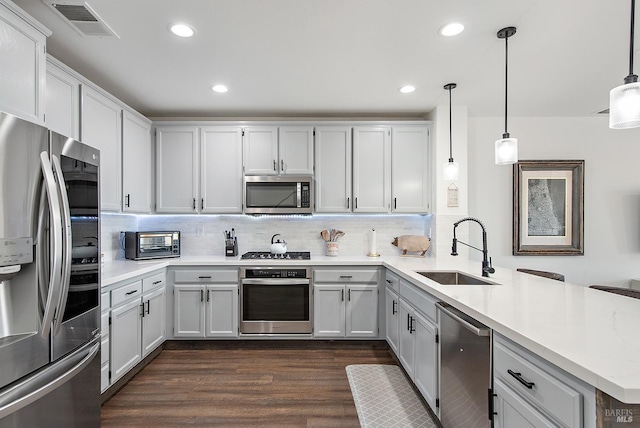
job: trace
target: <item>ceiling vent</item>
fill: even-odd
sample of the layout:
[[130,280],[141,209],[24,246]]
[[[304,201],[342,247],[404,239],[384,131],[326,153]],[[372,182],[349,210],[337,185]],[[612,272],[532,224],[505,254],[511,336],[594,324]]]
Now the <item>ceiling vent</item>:
[[59,1],[51,0],[42,0],[59,15],[81,35],[91,37],[119,37],[99,16],[89,5],[87,2],[79,0],[63,0]]

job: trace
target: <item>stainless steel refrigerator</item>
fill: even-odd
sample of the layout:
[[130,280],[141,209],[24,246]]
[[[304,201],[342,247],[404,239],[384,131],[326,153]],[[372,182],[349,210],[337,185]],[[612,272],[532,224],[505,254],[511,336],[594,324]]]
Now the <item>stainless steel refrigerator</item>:
[[0,427],[100,427],[100,282],[99,151],[91,147],[0,111]]

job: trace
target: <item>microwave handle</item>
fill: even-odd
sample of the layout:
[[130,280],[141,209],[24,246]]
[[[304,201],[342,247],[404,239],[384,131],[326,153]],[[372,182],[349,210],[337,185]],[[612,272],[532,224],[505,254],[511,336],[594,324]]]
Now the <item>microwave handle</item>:
[[296,193],[297,191],[297,196],[296,200],[297,202],[297,206],[299,209],[302,205],[302,200],[301,202],[302,196],[302,186],[301,182],[298,182],[296,187],[297,187]]

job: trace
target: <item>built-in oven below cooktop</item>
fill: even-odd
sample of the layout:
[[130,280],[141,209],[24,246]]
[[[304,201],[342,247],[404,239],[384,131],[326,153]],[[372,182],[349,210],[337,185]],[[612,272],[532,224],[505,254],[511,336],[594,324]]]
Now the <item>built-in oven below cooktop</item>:
[[240,259],[265,260],[310,260],[310,252],[287,252],[283,254],[272,254],[269,252],[247,252],[242,255]]

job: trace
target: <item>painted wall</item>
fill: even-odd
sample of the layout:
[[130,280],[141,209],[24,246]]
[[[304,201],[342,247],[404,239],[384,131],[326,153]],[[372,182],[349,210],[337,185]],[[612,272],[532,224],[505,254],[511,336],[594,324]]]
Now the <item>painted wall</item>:
[[[640,130],[609,130],[607,116],[575,118],[509,118],[509,131],[519,142],[519,159],[524,160],[563,159],[585,159],[585,256],[512,256],[512,167],[494,165],[494,142],[503,132],[503,118],[468,118],[469,192],[469,215],[479,217],[487,225],[489,249],[494,265],[513,268],[524,267],[564,273],[568,282],[585,285],[600,284],[628,287],[631,278],[640,278]],[[479,244],[481,234],[471,231],[471,241]]]

